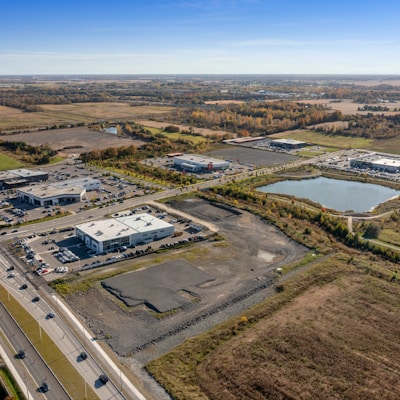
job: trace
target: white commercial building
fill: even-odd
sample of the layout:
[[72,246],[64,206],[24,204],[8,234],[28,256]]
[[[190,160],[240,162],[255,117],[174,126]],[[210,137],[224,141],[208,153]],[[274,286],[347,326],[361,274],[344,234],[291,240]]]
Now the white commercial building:
[[94,221],[89,222],[75,226],[75,233],[77,237],[84,241],[85,245],[96,253],[106,253],[125,246],[132,246],[147,243],[173,235],[174,231],[174,226],[147,213],[143,213],[116,218]]
[[88,178],[84,178],[70,179],[68,180],[54,183],[50,184],[55,187],[62,188],[66,188],[70,187],[77,186],[84,188],[87,192],[89,191],[98,190],[102,188],[100,179]]
[[350,167],[355,168],[368,169],[368,168],[387,172],[396,173],[400,171],[400,158],[393,155],[390,156],[382,154],[374,153],[369,153],[359,157],[351,159],[350,162]]
[[77,186],[71,186],[64,188],[59,188],[49,184],[47,185],[41,185],[29,186],[17,189],[17,196],[19,200],[38,206],[55,206],[62,204],[76,202],[81,202],[85,197],[86,191],[83,187]]
[[202,171],[212,171],[224,169],[228,169],[231,164],[227,161],[201,155],[189,154],[185,154],[183,155],[174,157],[173,160],[175,166],[180,168],[191,172]]
[[66,181],[42,185],[27,186],[17,189],[17,196],[19,200],[24,201],[37,206],[48,206],[46,205],[55,206],[75,202],[80,202],[86,198],[86,192],[88,191],[101,189],[101,180],[90,178],[81,178],[79,179],[73,179]]

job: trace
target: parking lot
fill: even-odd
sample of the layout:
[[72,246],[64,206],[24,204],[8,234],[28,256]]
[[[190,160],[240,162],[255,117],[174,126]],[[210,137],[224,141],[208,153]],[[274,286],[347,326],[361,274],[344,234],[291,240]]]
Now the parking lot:
[[127,199],[135,197],[139,197],[155,192],[161,188],[156,185],[152,185],[138,180],[128,179],[122,175],[114,174],[101,173],[92,168],[88,168],[78,160],[70,159],[67,162],[41,169],[49,174],[49,179],[45,182],[41,182],[31,183],[29,186],[48,184],[53,184],[66,183],[70,180],[81,179],[97,179],[102,183],[99,189],[86,192],[86,197],[83,202],[74,202],[62,203],[54,206],[48,205],[43,207],[30,204],[17,198],[15,189],[5,189],[0,192],[0,226],[7,227],[13,227],[18,229],[21,224],[32,221],[39,221],[45,218],[54,218],[58,215],[67,213],[71,214],[76,213],[95,207],[103,207],[114,204],[117,202],[122,203]]
[[21,259],[29,266],[30,271],[42,276],[48,281],[55,279],[63,274],[96,268],[115,263],[122,260],[139,257],[157,250],[165,250],[184,246],[204,239],[211,233],[207,228],[174,214],[170,214],[160,209],[145,205],[131,209],[127,209],[111,216],[120,217],[133,214],[139,215],[143,213],[149,213],[172,224],[174,228],[174,235],[149,243],[145,243],[129,247],[123,246],[108,253],[97,254],[90,249],[79,239],[75,236],[74,227],[66,227],[45,232],[39,232],[35,235],[15,240],[15,245],[22,249]]

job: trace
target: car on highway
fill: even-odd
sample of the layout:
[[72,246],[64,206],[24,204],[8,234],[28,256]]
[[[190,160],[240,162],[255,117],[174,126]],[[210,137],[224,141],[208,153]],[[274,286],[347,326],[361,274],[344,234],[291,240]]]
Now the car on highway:
[[32,302],[37,302],[41,299],[37,296],[35,296],[32,300]]
[[46,315],[46,319],[53,319],[55,316],[56,315],[52,312],[50,312]]
[[26,356],[25,350],[21,349],[22,350],[19,350],[17,354],[17,358],[22,359],[24,359]]
[[49,387],[47,383],[48,382],[43,382],[40,388],[40,391],[43,393],[45,393],[49,391]]
[[102,374],[99,376],[99,380],[104,384],[106,384],[109,380],[108,376],[104,374]]
[[23,290],[27,289],[28,285],[27,287],[27,284],[22,284],[24,285],[21,285],[20,289]]
[[11,271],[12,271],[16,268],[12,265],[10,265],[7,269],[6,271],[8,272]]
[[83,351],[84,352],[81,352],[79,357],[80,357],[81,360],[86,360],[88,357],[87,353]]
[[16,276],[15,273],[12,272],[8,274],[7,277],[8,278],[14,278]]

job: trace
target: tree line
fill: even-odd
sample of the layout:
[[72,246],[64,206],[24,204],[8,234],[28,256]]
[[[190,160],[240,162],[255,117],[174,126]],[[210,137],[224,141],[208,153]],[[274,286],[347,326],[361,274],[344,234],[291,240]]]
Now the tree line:
[[57,151],[53,150],[48,144],[44,144],[39,146],[33,146],[20,141],[0,141],[0,148],[12,152],[18,156],[24,161],[33,164],[40,165],[49,163],[52,157],[54,157],[57,153]]

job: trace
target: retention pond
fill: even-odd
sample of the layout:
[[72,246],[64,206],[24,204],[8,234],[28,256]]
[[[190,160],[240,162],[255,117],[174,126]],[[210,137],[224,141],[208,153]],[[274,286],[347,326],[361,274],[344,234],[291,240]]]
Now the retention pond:
[[305,198],[320,204],[324,207],[342,211],[366,212],[371,210],[378,205],[400,195],[400,191],[380,185],[358,182],[319,177],[314,179],[294,180],[287,180],[264,186],[258,188],[258,190],[267,193],[271,193],[292,195],[298,198]]

